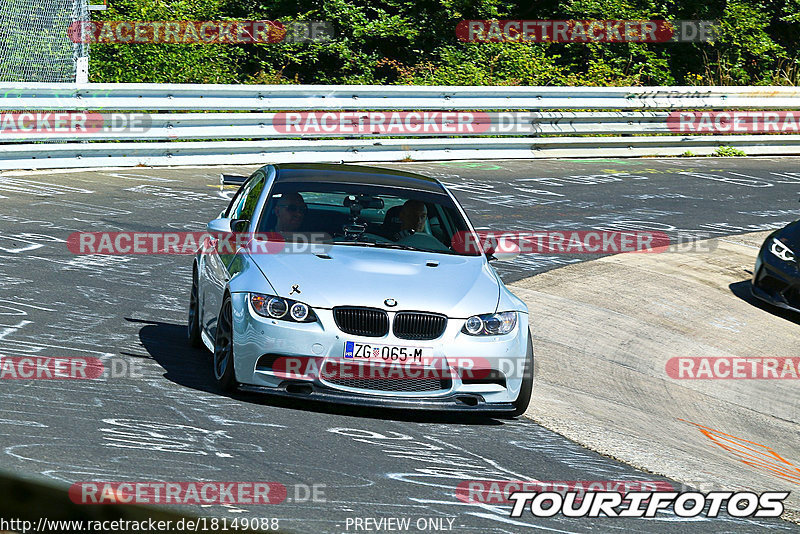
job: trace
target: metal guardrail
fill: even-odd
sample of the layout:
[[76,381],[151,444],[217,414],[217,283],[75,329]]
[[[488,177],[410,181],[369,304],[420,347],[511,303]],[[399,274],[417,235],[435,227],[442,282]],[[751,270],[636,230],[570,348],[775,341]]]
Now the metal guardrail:
[[9,110],[65,109],[84,110],[89,109],[140,110],[144,109],[195,110],[256,110],[263,111],[327,109],[348,110],[378,109],[383,110],[482,109],[533,110],[586,109],[647,109],[708,108],[751,109],[800,109],[800,89],[792,87],[552,87],[526,86],[445,86],[281,85],[99,84],[75,85],[36,83],[0,83],[0,109]]
[[800,154],[800,136],[780,136],[782,142],[776,147],[774,135],[747,135],[743,136],[703,136],[692,138],[673,136],[622,137],[576,137],[531,139],[461,138],[361,140],[276,140],[221,142],[90,143],[39,145],[11,145],[0,148],[0,168],[4,169],[148,166],[181,165],[240,165],[273,162],[368,162],[414,160],[521,159],[544,157],[625,157],[655,155],[679,155],[690,149],[694,154],[711,153],[719,146],[734,146],[752,155]]
[[[110,132],[106,131],[71,132],[55,134],[46,132],[7,133],[0,136],[0,142],[46,141],[151,140],[233,139],[297,138],[300,134],[287,130],[285,118],[273,113],[157,113],[147,115],[148,123],[146,129]],[[540,135],[603,135],[616,134],[671,133],[667,124],[668,112],[534,112],[525,120],[526,131],[497,131],[490,134],[501,136]],[[348,132],[347,137],[397,137],[399,134],[383,133],[376,130],[370,133]],[[319,131],[310,131],[303,134],[303,138],[331,138],[332,134]],[[477,117],[472,124],[476,127],[489,126],[493,117],[487,116]],[[407,132],[403,135],[418,137],[442,136],[441,133],[420,131],[416,133]]]
[[[58,168],[104,166],[211,164],[253,164],[288,161],[367,161],[604,156],[678,155],[687,151],[707,155],[723,145],[736,147],[750,154],[800,154],[800,135],[672,135],[666,121],[673,110],[800,110],[800,88],[789,87],[483,87],[383,86],[315,86],[281,85],[259,86],[136,84],[88,84],[0,83],[0,112],[60,110],[102,112],[147,112],[149,125],[145,131],[94,131],[78,133],[27,132],[0,132],[0,169]],[[309,110],[379,111],[408,110],[497,110],[530,111],[529,131],[485,132],[482,137],[451,137],[429,133],[407,134],[401,139],[378,133],[333,134],[317,133],[298,135],[276,127],[276,112]]]

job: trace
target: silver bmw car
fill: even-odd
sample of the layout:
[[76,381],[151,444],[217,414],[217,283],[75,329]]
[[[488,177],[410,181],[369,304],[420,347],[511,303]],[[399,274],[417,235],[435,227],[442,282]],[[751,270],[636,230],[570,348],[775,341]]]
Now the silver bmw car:
[[529,403],[533,382],[533,354],[527,306],[507,289],[489,262],[498,259],[511,259],[515,253],[481,242],[462,207],[442,183],[430,177],[392,170],[351,165],[285,164],[264,166],[245,179],[227,208],[208,224],[206,242],[194,259],[188,326],[189,342],[212,351],[214,377],[223,392],[234,389],[350,404],[416,409],[474,411],[513,415],[523,414]]

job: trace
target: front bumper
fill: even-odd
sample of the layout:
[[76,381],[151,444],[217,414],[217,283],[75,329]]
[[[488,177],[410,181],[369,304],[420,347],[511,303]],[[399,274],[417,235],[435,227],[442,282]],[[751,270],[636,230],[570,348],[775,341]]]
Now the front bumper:
[[256,386],[243,384],[239,386],[240,390],[249,392],[347,405],[392,408],[416,410],[455,411],[461,412],[467,411],[502,413],[515,411],[513,403],[487,403],[482,396],[475,394],[453,394],[442,397],[429,398],[395,397],[372,394],[367,395],[351,393],[323,386],[292,381],[285,381],[277,387]]
[[[428,341],[414,341],[396,338],[392,332],[380,338],[355,336],[341,332],[336,325],[331,310],[314,309],[319,321],[312,323],[296,323],[265,318],[252,311],[247,293],[233,293],[232,297],[234,314],[234,367],[237,381],[243,390],[357,405],[371,405],[417,409],[450,410],[511,411],[521,389],[527,351],[528,314],[519,312],[516,328],[510,333],[500,336],[475,337],[461,333],[464,319],[449,319],[444,333],[439,339]],[[415,347],[430,347],[436,360],[455,366],[469,366],[473,363],[483,371],[462,379],[462,369],[450,368],[439,388],[415,390],[407,379],[402,384],[371,381],[365,388],[358,385],[367,383],[328,380],[324,373],[305,375],[301,373],[290,377],[266,364],[280,358],[322,363],[311,365],[315,369],[341,363],[346,341]],[[389,312],[391,322],[396,312]]]
[[775,306],[800,313],[800,271],[796,262],[787,262],[773,256],[769,251],[762,249],[756,261],[751,287],[752,296]]

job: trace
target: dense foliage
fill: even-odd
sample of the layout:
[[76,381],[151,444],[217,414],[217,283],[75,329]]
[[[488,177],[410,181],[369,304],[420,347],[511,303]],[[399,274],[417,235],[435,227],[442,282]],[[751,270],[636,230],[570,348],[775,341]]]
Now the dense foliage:
[[[800,0],[708,0],[704,2],[681,2],[677,0],[554,0],[505,2],[494,0],[109,0],[109,9],[94,20],[323,20],[333,22],[337,37],[328,43],[191,45],[185,44],[92,44],[91,82],[385,84],[505,85],[797,85],[800,68]],[[492,18],[523,19],[616,19],[721,20],[721,31],[714,43],[567,43],[462,43],[456,38],[455,27],[460,20]]]

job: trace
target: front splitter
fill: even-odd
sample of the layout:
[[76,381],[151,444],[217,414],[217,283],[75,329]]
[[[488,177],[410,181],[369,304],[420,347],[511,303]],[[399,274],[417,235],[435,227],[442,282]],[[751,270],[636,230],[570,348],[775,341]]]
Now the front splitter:
[[764,302],[779,308],[798,313],[800,313],[800,309],[792,306],[784,299],[779,299],[760,288],[751,284],[751,294],[756,298]]
[[478,394],[452,394],[447,396],[434,398],[404,398],[362,394],[354,394],[320,386],[315,384],[302,384],[311,390],[301,392],[289,391],[284,384],[275,388],[262,386],[239,384],[239,390],[248,392],[338,404],[414,410],[502,413],[512,412],[516,409],[512,403],[488,403]]

